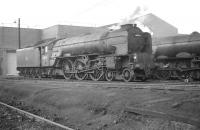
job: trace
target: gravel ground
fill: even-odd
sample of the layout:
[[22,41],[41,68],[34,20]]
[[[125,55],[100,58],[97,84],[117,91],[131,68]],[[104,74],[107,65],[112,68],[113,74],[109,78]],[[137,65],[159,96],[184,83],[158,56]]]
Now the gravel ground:
[[[77,82],[71,83],[56,81],[41,81],[5,80],[0,80],[0,99],[11,105],[12,105],[30,112],[75,129],[88,130],[160,130],[198,130],[198,128],[188,124],[167,120],[130,113],[126,113],[124,110],[126,106],[135,107],[135,106],[163,112],[168,112],[175,115],[183,115],[189,118],[194,117],[200,120],[200,95],[199,91],[156,90],[152,89],[134,89],[135,86],[133,82],[133,88],[123,86],[116,88],[114,84],[86,84]],[[17,124],[16,126],[12,128],[18,128]],[[196,99],[194,100],[188,100],[189,99]],[[148,84],[144,85],[148,87]],[[54,129],[53,127],[48,129]],[[26,129],[32,128],[30,127]]]
[[[1,122],[0,126],[0,130],[42,130],[63,130],[63,128],[58,127],[36,119],[32,117],[27,117],[27,116],[12,109],[0,104],[0,122]],[[18,97],[12,96],[0,95],[0,102],[2,102],[12,106],[30,113],[44,118],[57,123],[64,122],[68,123],[66,119],[61,117],[54,113],[49,112],[46,108],[42,108],[42,109],[34,107],[33,105],[28,105],[24,102],[16,98]],[[75,130],[80,130],[77,128],[75,128]]]
[[[125,130],[138,129],[138,127],[139,126],[134,126],[136,122],[137,125],[140,124],[142,129],[143,130],[197,130],[196,128],[190,125],[173,121],[167,121],[160,119],[154,119],[137,115],[127,114],[129,113],[123,113],[120,117],[116,118],[118,120],[113,120],[113,122],[106,122],[109,120],[102,122],[99,126],[94,129],[99,130],[109,129],[118,130]],[[58,128],[58,127],[47,124],[43,122],[39,122],[34,119],[35,118],[30,118],[26,116],[2,105],[0,105],[0,129],[3,130],[62,130],[62,128]],[[7,98],[7,102],[12,100],[12,104],[14,104],[21,107],[21,108],[25,108],[27,109],[29,107],[29,111],[36,113],[38,115],[44,115],[42,116],[48,115],[47,112],[43,112],[39,110],[37,110],[31,106],[30,106],[19,105],[19,101]],[[56,117],[55,118],[55,114],[53,118],[51,117],[52,120],[59,120],[63,122],[65,120],[64,119]],[[89,126],[96,122],[88,122],[87,125]],[[80,130],[77,127],[76,130]],[[105,111],[103,114],[105,115]],[[50,117],[51,116],[47,117],[50,118]]]

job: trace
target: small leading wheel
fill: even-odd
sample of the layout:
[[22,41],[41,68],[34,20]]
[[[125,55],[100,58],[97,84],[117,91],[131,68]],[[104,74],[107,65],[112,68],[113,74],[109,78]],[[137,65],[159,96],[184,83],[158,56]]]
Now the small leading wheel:
[[156,70],[155,75],[159,80],[168,80],[170,77],[170,71],[166,70]]
[[75,78],[79,80],[84,80],[86,78],[87,74],[86,72],[80,72],[84,70],[85,64],[79,60],[78,59],[75,63],[75,70],[76,68]]
[[125,82],[129,82],[133,80],[134,74],[134,73],[131,69],[127,68],[125,68],[122,73],[122,78]]
[[104,75],[104,71],[103,68],[97,68],[93,70],[93,73],[90,73],[89,76],[93,81],[98,81],[102,79]]
[[112,70],[107,70],[105,74],[105,77],[107,81],[113,81],[115,78],[115,72],[111,71]]
[[73,77],[71,76],[74,74],[70,73],[72,70],[72,61],[68,60],[64,60],[62,64],[62,68],[64,76],[65,79],[69,79]]
[[30,77],[32,78],[36,78],[36,73],[34,68],[33,67],[30,71]]
[[23,71],[23,76],[26,77],[27,77],[27,72],[26,74],[27,69],[25,68]]

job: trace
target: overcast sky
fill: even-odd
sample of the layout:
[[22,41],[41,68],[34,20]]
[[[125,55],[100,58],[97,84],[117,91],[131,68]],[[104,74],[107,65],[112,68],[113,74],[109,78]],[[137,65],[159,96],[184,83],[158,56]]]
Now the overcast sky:
[[135,10],[139,6],[145,7],[146,11],[154,14],[178,28],[180,33],[190,33],[194,31],[200,31],[200,2],[197,0],[0,0],[0,25],[7,26],[7,25],[14,26],[16,25],[12,23],[20,17],[21,19],[21,24],[23,27],[27,27],[44,28],[52,25],[59,24],[86,25],[84,26],[99,26],[113,23],[120,22],[125,18],[129,17]]

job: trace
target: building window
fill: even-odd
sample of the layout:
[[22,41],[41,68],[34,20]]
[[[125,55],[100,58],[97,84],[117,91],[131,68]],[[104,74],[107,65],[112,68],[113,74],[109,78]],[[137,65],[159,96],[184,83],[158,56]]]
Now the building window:
[[48,51],[48,46],[45,46],[45,53],[49,52]]

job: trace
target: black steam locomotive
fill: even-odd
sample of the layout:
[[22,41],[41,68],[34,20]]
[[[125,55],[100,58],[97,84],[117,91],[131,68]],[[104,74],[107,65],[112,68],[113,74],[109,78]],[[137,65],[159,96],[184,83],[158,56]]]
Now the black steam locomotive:
[[157,67],[156,71],[155,72],[156,77],[160,79],[171,79],[175,78],[182,79],[196,80],[200,80],[200,35],[198,32],[194,32],[190,35],[180,35],[171,37],[161,38],[154,41],[153,51],[154,55],[154,63]]
[[121,26],[121,28],[117,30],[94,34],[77,37],[68,38],[59,40],[55,40],[34,46],[17,50],[17,69],[22,76],[42,77],[46,76],[51,77],[58,75],[63,75],[67,79],[75,78],[79,80],[90,79],[97,81],[98,80],[104,80],[111,81],[120,76],[126,82],[137,80],[144,80],[148,78],[151,74],[152,64],[152,41],[150,33],[143,32],[135,25],[130,24],[126,24]]

